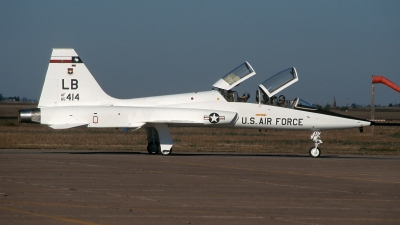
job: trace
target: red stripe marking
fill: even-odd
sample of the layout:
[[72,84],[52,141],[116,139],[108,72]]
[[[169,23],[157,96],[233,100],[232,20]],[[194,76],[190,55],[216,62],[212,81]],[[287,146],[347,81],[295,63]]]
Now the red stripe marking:
[[50,63],[72,63],[72,60],[50,60]]

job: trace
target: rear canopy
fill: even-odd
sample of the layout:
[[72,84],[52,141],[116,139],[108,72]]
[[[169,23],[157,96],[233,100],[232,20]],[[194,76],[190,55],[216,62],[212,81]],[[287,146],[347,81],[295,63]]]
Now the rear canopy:
[[259,88],[266,94],[270,97],[274,96],[276,94],[294,83],[298,81],[298,77],[296,69],[292,67],[278,73],[264,81],[263,83],[259,85]]

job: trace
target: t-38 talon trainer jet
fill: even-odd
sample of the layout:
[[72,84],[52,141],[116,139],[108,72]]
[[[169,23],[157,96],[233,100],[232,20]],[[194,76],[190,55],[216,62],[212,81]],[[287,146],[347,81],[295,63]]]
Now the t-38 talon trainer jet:
[[269,129],[292,130],[309,130],[313,132],[311,138],[315,144],[309,151],[311,157],[319,157],[321,152],[317,145],[322,143],[320,136],[322,130],[331,129],[360,128],[371,125],[370,121],[345,116],[318,109],[314,106],[298,98],[288,102],[283,95],[276,97],[277,93],[294,83],[298,81],[298,74],[294,67],[281,71],[260,84],[256,93],[256,103],[247,102],[250,96],[247,92],[241,96],[230,89],[256,74],[249,63],[245,62],[230,72],[215,83],[212,90],[208,91],[130,99],[116,99],[106,94],[98,84],[74,49],[53,49],[38,107],[19,111],[19,122],[36,123],[47,125],[55,129],[64,129],[81,126],[92,128],[108,128],[112,127],[133,129],[146,128],[148,145],[146,150],[150,153],[171,154],[173,143],[169,130],[173,126],[196,126],[236,128],[251,128],[261,130]]

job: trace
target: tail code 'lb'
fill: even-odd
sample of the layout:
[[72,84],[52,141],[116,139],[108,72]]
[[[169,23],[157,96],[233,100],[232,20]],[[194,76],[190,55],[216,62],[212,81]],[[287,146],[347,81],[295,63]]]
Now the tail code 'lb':
[[84,105],[97,105],[108,104],[115,99],[105,93],[94,78],[74,49],[62,48],[55,48],[52,53],[47,72],[38,107],[41,108],[46,107]]

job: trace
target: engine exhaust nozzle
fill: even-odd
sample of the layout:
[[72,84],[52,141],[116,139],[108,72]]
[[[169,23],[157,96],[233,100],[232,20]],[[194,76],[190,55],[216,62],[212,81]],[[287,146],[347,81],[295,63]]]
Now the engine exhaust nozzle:
[[40,108],[33,108],[31,109],[27,109],[19,110],[19,114],[18,121],[20,123],[41,123],[41,113]]

